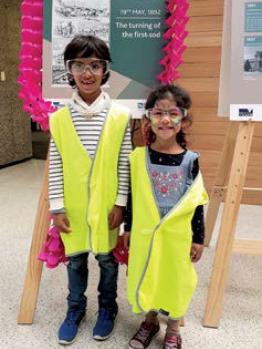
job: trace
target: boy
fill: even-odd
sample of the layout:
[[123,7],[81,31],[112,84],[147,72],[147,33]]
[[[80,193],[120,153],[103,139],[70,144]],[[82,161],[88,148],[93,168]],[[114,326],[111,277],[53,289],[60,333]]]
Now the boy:
[[128,156],[132,149],[129,124],[130,113],[125,108],[112,102],[107,94],[101,90],[101,86],[107,82],[109,75],[108,65],[111,60],[109,49],[103,40],[92,36],[79,35],[75,37],[66,47],[64,53],[64,60],[67,70],[69,83],[75,90],[70,103],[53,114],[50,119],[51,142],[50,151],[49,180],[49,189],[50,211],[53,215],[54,225],[61,231],[61,235],[65,248],[65,254],[69,257],[68,272],[68,286],[69,290],[67,315],[58,332],[58,340],[60,344],[69,344],[73,342],[76,336],[79,325],[85,314],[87,281],[88,277],[87,260],[89,252],[93,252],[99,264],[100,270],[100,279],[98,287],[99,294],[98,298],[99,308],[97,321],[93,330],[93,338],[97,340],[104,340],[108,338],[113,330],[118,308],[116,303],[118,266],[114,259],[112,253],[117,241],[117,229],[123,220],[123,214],[127,198],[129,178]]

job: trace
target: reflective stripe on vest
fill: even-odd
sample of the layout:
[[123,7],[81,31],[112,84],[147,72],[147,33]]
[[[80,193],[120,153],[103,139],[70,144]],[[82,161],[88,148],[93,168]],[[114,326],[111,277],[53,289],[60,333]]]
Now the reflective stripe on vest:
[[113,103],[104,124],[93,161],[91,160],[75,130],[68,107],[63,108],[51,115],[50,122],[50,130],[62,159],[63,167],[64,191],[64,206],[70,222],[71,233],[61,233],[67,257],[84,252],[91,251],[96,254],[105,254],[111,251],[115,247],[117,239],[117,230],[109,231],[108,224],[108,216],[114,206],[117,195],[118,183],[118,160],[122,142],[129,119],[129,112],[123,107]]
[[194,291],[197,279],[193,265],[190,259],[190,253],[192,238],[191,222],[196,207],[207,203],[207,194],[204,188],[202,177],[200,173],[180,200],[163,219],[160,219],[151,184],[147,167],[146,148],[138,148],[130,155],[132,192],[133,222],[131,236],[128,272],[128,299],[135,313],[152,310],[168,312],[170,317],[175,319],[183,316],[187,309]]

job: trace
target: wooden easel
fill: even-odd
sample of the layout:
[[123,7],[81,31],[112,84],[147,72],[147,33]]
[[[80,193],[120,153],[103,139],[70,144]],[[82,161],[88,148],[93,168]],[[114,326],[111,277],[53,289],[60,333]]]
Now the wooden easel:
[[46,160],[44,171],[43,182],[39,199],[32,238],[30,251],[29,254],[24,284],[20,305],[20,308],[17,320],[18,324],[32,324],[34,316],[36,306],[42,271],[43,263],[37,260],[41,248],[46,238],[49,226],[48,213],[48,160]]
[[262,254],[262,241],[248,240],[242,239],[238,240],[234,240],[235,231],[243,190],[256,191],[262,191],[262,188],[245,188],[244,186],[248,162],[254,129],[255,124],[252,122],[230,122],[225,142],[222,153],[222,158],[210,199],[206,222],[206,236],[205,245],[208,246],[212,237],[212,233],[217,217],[220,204],[225,196],[225,200],[219,235],[217,243],[213,268],[211,279],[209,287],[208,296],[203,323],[203,326],[215,328],[219,327],[219,322],[222,310],[225,287],[229,272],[230,257],[232,252],[260,255]]

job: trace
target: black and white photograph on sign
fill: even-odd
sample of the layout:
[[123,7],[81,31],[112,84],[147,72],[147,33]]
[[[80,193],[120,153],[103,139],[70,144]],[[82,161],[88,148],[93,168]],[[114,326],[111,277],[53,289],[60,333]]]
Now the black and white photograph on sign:
[[91,35],[98,36],[108,44],[109,44],[110,27],[109,17],[110,19],[110,0],[100,0],[96,2],[92,0],[52,0],[52,24],[53,22],[52,31],[52,85],[67,85],[67,78],[64,67],[63,56],[63,52],[65,47],[76,34]]
[[253,47],[249,46],[245,46],[244,49],[244,76],[248,77],[249,76],[262,75],[262,45],[260,46]]

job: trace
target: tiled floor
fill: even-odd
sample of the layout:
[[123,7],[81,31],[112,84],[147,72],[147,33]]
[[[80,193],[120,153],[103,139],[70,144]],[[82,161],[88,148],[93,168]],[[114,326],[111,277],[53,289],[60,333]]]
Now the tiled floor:
[[[66,271],[64,265],[51,271],[44,268],[35,319],[33,325],[17,325],[16,321],[33,227],[44,164],[42,160],[33,160],[0,170],[0,229],[1,233],[0,256],[1,260],[0,277],[0,349],[44,349],[61,348],[56,342],[56,335],[57,329],[66,312]],[[199,285],[185,320],[186,324],[181,330],[184,342],[183,349],[189,348],[206,349],[262,349],[262,344],[262,258],[257,256],[233,255],[229,280],[225,297],[224,308],[219,329],[210,329],[201,327],[201,320],[203,316],[214,253],[214,247],[217,229],[210,248],[206,249],[203,258],[196,266],[199,273]],[[132,314],[126,300],[125,279],[125,268],[121,267],[119,282],[119,298],[120,312],[114,335],[107,342],[99,343],[92,340],[91,335],[92,326],[96,317],[96,307],[97,266],[94,259],[90,257],[90,275],[88,293],[89,302],[88,306],[87,319],[82,325],[76,342],[69,347],[73,349],[99,348],[114,349],[127,348],[126,343],[135,330],[141,318]],[[261,239],[262,206],[242,206],[237,231],[241,237]],[[150,348],[161,348],[164,330],[164,321],[163,319],[162,331]]]

